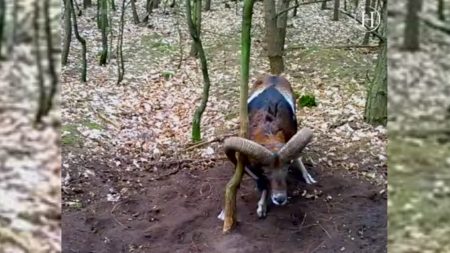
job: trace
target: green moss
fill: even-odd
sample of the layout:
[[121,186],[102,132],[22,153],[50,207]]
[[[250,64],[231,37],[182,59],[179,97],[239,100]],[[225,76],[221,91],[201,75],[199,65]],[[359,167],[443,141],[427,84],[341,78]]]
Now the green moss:
[[89,121],[85,121],[84,120],[83,125],[90,129],[103,130],[104,128],[103,126],[95,122]]
[[72,124],[67,124],[69,125],[63,125],[61,129],[62,137],[61,136],[61,141],[62,145],[71,146],[81,145],[81,136],[78,130],[77,131],[77,126]]
[[314,95],[311,95],[307,94],[302,96],[298,99],[298,103],[299,107],[312,107],[317,106],[317,103]]
[[166,80],[167,80],[171,79],[174,75],[175,73],[172,71],[164,71],[163,70],[162,75],[165,79]]

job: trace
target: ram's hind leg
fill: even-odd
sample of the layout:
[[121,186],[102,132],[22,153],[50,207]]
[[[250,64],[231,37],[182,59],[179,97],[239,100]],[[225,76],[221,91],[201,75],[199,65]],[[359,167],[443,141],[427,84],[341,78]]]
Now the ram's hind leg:
[[295,159],[293,162],[295,167],[301,171],[302,176],[307,184],[313,184],[317,182],[308,172],[303,163],[300,156],[300,158]]

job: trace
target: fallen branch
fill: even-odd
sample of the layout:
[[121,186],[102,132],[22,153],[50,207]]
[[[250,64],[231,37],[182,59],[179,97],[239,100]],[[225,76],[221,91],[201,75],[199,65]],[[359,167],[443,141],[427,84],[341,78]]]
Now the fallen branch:
[[199,163],[201,162],[212,161],[227,160],[227,157],[211,157],[213,158],[195,159],[178,159],[161,161],[148,163],[147,165],[150,166],[171,165],[175,164],[190,163]]
[[199,143],[197,143],[184,149],[183,152],[189,151],[197,148],[204,145],[213,143],[214,142],[222,142],[225,138],[236,135],[236,133],[231,133],[233,134],[228,134],[220,136],[208,141],[204,141]]
[[[374,49],[374,50],[379,48],[379,45],[362,45],[354,44],[356,45],[351,44],[353,45],[343,45],[325,46],[321,46],[318,48],[323,49],[342,49],[359,48],[363,48]],[[293,47],[289,47],[285,50],[289,50],[306,49],[312,47],[310,46],[291,46]]]
[[448,24],[445,22],[440,21],[438,20],[434,20],[423,15],[420,16],[420,17],[422,21],[423,21],[425,25],[429,26],[429,27],[445,33],[450,35],[450,24]]
[[[380,41],[384,42],[386,41],[386,37],[382,35],[375,31],[371,31],[370,29],[371,28],[366,25],[362,23],[362,21],[357,18],[352,14],[347,12],[340,9],[339,11],[343,14],[358,22],[359,24],[364,25],[364,26],[367,30],[367,31],[375,36],[380,39]],[[326,9],[330,10],[334,10],[331,8],[326,8]]]
[[329,2],[333,0],[318,0],[316,1],[312,1],[299,3],[284,10],[283,10],[276,14],[277,15],[273,18],[276,18],[284,13],[289,11],[302,5],[314,4],[316,3]]

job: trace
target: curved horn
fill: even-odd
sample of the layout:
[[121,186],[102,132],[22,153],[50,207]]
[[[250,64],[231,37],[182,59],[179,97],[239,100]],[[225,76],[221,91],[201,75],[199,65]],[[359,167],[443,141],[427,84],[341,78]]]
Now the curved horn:
[[260,163],[265,165],[273,163],[273,153],[269,150],[261,145],[257,143],[247,139],[239,137],[230,137],[225,140],[224,145],[225,152],[228,158],[235,164],[236,162],[235,152],[240,152],[244,154],[250,158],[252,158],[256,160]]
[[305,147],[311,140],[313,134],[311,129],[307,128],[303,128],[298,132],[282,147],[278,153],[279,155],[280,161],[283,163],[295,159],[299,157],[301,152]]

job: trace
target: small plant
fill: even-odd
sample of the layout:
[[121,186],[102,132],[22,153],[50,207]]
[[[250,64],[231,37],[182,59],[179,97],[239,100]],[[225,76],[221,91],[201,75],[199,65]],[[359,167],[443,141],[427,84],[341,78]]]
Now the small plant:
[[314,95],[303,95],[298,99],[298,103],[299,107],[312,107],[317,106],[317,103]]
[[162,73],[162,77],[163,76],[165,80],[169,80],[170,79],[174,76],[174,72],[170,71],[165,71]]

